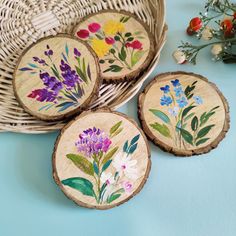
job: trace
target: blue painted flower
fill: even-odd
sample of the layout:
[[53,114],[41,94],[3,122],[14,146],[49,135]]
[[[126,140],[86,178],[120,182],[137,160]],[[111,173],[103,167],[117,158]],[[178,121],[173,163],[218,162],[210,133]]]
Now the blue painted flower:
[[193,98],[196,104],[200,105],[203,104],[203,99],[199,96],[193,96]]
[[178,115],[179,109],[178,107],[173,107],[175,108],[169,108],[168,111],[170,115],[176,117]]
[[176,100],[180,108],[183,108],[188,105],[188,101],[187,101],[186,97],[182,96],[182,97]]
[[171,92],[170,91],[170,86],[168,85],[165,86],[160,88],[160,90],[164,92],[165,93]]
[[180,86],[181,85],[178,79],[174,79],[176,80],[172,80],[171,82],[174,87]]
[[163,107],[164,105],[169,106],[172,102],[172,98],[169,96],[164,95],[162,98],[161,96],[160,103]]
[[174,88],[175,94],[178,98],[179,97],[184,93],[181,86],[177,87]]

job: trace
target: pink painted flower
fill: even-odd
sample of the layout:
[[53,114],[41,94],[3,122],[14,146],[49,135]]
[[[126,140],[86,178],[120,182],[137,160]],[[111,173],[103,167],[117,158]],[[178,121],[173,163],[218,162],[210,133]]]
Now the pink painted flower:
[[115,42],[114,38],[110,37],[106,37],[105,40],[107,44],[111,45],[115,43]]
[[100,24],[94,22],[94,23],[89,24],[88,27],[89,31],[93,33],[95,33],[101,28]]
[[83,39],[89,37],[89,31],[85,29],[82,29],[78,31],[77,34],[78,37]]
[[123,187],[126,192],[131,192],[133,188],[132,182],[131,184],[129,181],[127,181],[123,183]]
[[133,42],[129,43],[130,42],[126,43],[126,47],[130,47],[134,49],[142,50],[142,43],[138,40],[134,40]]

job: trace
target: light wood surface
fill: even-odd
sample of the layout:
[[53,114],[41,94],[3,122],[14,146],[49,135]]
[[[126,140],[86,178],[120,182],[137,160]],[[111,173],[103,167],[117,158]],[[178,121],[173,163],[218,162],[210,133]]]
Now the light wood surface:
[[96,56],[88,45],[74,37],[64,34],[47,37],[40,40],[36,43],[30,46],[23,54],[19,60],[15,70],[13,84],[16,97],[26,111],[42,120],[60,120],[79,113],[84,109],[97,97],[100,83],[101,81],[99,77],[100,72]]
[[[116,112],[112,112],[108,109],[104,109],[93,112],[89,111],[83,113],[68,124],[63,129],[60,134],[55,145],[53,157],[53,175],[56,182],[65,194],[76,203],[84,207],[102,209],[108,209],[121,204],[127,201],[141,190],[148,177],[151,165],[150,156],[150,152],[146,138],[142,131],[133,120],[121,113]],[[105,142],[105,137],[109,139],[111,143],[105,148],[101,156],[95,154],[94,148],[92,152],[85,152],[81,150],[81,144],[74,145],[82,137],[85,144],[85,133],[89,128],[98,130],[100,129],[99,135],[93,135],[93,140],[98,140],[94,137],[100,137],[99,140],[103,140],[103,145]],[[79,178],[87,179],[93,186],[94,195],[99,196],[99,191],[102,192],[102,198],[99,200],[93,196],[84,194],[82,189],[71,186],[71,178]],[[81,155],[85,160],[78,160],[77,165],[68,154]],[[90,171],[82,169],[83,161],[87,163],[86,166],[91,166]],[[116,199],[112,200],[111,195],[115,192],[121,195]],[[85,146],[91,148],[92,144],[91,138],[88,139]],[[101,191],[104,181],[108,181],[104,192]],[[103,166],[107,159],[111,162],[107,168]],[[98,171],[94,166],[94,161],[98,167]]]
[[216,147],[224,137],[229,128],[229,111],[228,104],[223,95],[215,85],[202,76],[191,73],[181,72],[172,72],[159,75],[154,79],[150,83],[139,96],[139,115],[144,131],[153,142],[164,150],[172,153],[178,156],[190,156],[205,153]]

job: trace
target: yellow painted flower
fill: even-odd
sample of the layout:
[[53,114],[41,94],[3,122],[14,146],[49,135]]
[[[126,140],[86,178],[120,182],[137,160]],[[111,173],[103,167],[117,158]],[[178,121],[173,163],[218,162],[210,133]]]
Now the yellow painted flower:
[[93,38],[91,42],[91,46],[99,58],[104,57],[108,52],[112,46],[108,44],[103,40],[95,38]]
[[104,31],[106,35],[111,36],[109,35],[114,35],[118,32],[123,32],[125,29],[124,24],[121,22],[113,20],[110,20],[106,22],[103,27],[103,31]]

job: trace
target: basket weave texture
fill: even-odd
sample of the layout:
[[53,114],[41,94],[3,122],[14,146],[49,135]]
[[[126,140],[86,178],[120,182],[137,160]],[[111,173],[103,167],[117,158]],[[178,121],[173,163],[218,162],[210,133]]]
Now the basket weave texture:
[[164,0],[66,0],[1,0],[0,5],[0,101],[0,131],[7,131],[27,133],[44,133],[60,129],[64,126],[67,121],[59,122],[46,122],[38,120],[27,113],[20,106],[16,100],[14,95],[12,83],[13,72],[19,57],[26,48],[39,39],[43,37],[60,33],[67,33],[71,34],[74,27],[80,20],[83,17],[91,13],[97,12],[104,9],[126,10],[134,14],[148,25],[150,30],[155,38],[155,56],[147,69],[145,69],[136,81],[116,83],[112,84],[102,84],[100,88],[98,99],[89,106],[93,108],[108,106],[113,109],[116,109],[132,98],[139,90],[144,82],[151,73],[157,64],[160,56],[160,52],[166,40],[165,9]]

